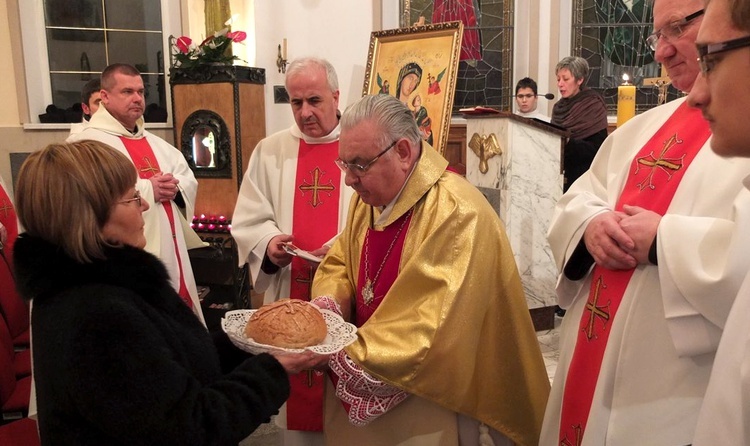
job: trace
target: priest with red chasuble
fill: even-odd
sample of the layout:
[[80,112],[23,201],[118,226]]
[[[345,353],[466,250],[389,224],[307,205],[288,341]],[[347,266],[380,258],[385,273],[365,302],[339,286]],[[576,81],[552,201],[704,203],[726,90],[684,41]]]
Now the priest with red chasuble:
[[494,444],[536,445],[549,384],[514,258],[501,221],[482,194],[464,178],[446,170],[448,162],[423,140],[409,109],[391,95],[365,96],[343,113],[338,163],[348,183],[357,193],[350,205],[346,226],[319,267],[313,285],[314,303],[337,312],[358,327],[358,340],[329,359],[324,434],[328,445],[358,444],[375,445],[433,445]]
[[[634,117],[605,140],[592,164],[560,199],[547,236],[560,273],[557,286],[559,305],[567,310],[560,332],[560,355],[542,429],[541,444],[602,445],[691,444],[718,343],[732,304],[750,264],[747,244],[738,239],[738,216],[747,212],[750,201],[742,181],[750,169],[750,160],[721,158],[710,150],[710,128],[698,109],[690,109],[683,97]],[[654,33],[648,38],[657,60],[667,67],[674,87],[690,92],[700,71],[694,44],[705,4],[700,0],[655,0],[654,5]],[[668,35],[679,21],[680,33]]]
[[[348,203],[354,191],[345,185],[343,175],[335,163],[339,148],[338,83],[335,70],[328,61],[316,58],[303,58],[292,61],[286,72],[286,86],[295,120],[295,124],[260,141],[253,151],[243,179],[233,217],[232,234],[236,241],[241,264],[248,263],[255,292],[264,292],[264,303],[270,303],[282,298],[310,300],[310,289],[316,265],[300,257],[294,257],[283,249],[286,243],[319,256],[327,252],[329,243],[343,227]],[[290,377],[291,395],[276,421],[283,429],[283,445],[288,446],[313,446],[322,444],[324,375],[320,372],[307,371]]]
[[198,183],[182,152],[162,139],[144,129],[145,87],[139,71],[131,65],[117,63],[104,68],[101,80],[101,103],[84,130],[68,137],[68,141],[94,140],[106,143],[130,158],[139,174],[136,188],[149,204],[149,209],[143,213],[147,243],[145,250],[158,257],[165,265],[169,274],[170,282],[183,300],[203,323],[203,316],[188,252],[188,249],[206,246],[191,227],[186,215],[192,220]]

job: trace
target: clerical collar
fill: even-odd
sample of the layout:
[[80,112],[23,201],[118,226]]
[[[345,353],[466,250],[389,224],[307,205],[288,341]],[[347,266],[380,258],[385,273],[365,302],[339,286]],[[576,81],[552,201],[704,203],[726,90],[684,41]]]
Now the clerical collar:
[[375,222],[374,221],[374,226],[378,226],[383,225],[393,210],[394,207],[409,181],[410,178],[419,162],[419,159],[417,159],[398,193],[397,194],[394,199],[385,206],[381,206],[377,207],[381,212],[379,216]]

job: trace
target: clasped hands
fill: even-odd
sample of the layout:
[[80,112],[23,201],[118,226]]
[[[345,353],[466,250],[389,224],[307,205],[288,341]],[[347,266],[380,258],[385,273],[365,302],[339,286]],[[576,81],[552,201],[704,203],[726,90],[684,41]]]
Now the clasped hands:
[[623,270],[635,268],[639,264],[649,264],[648,256],[651,245],[655,239],[661,216],[655,212],[636,206],[625,205],[622,212],[616,211],[611,211],[597,215],[589,223],[584,233],[584,242],[588,251],[593,257],[596,264],[611,270]]
[[154,198],[155,202],[166,202],[174,199],[179,191],[178,186],[179,180],[170,173],[164,173],[160,172],[149,178],[152,184],[154,193]]

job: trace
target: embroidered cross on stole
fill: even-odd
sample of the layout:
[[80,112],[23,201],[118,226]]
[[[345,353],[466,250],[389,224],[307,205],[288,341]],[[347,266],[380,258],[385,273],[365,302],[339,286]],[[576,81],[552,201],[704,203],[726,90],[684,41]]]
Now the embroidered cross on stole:
[[[144,179],[149,179],[161,171],[160,167],[152,149],[149,144],[146,138],[136,139],[132,139],[120,137],[123,144],[136,168],[139,178]],[[175,226],[175,216],[170,202],[165,204],[159,203],[155,204],[161,208],[166,215],[168,219],[170,227],[170,234],[173,242],[174,250],[179,270],[179,286],[178,293],[187,306],[192,308],[193,304],[192,300],[184,280],[183,263],[181,259]]]
[[[337,234],[341,194],[340,193],[341,170],[336,167],[335,160],[338,156],[338,141],[322,144],[309,144],[300,139],[298,154],[293,208],[292,231],[295,245],[304,250],[311,251],[319,248]],[[287,428],[291,430],[314,431],[322,431],[323,419],[324,374],[310,370],[290,376],[291,392],[287,404]],[[292,257],[291,269],[290,298],[309,301],[314,268],[309,262],[298,257]]]
[[[560,445],[580,445],[583,439],[601,366],[611,327],[624,293],[635,270],[613,271],[595,265],[592,274],[592,283],[585,309],[581,317],[576,344],[564,388],[559,438]],[[679,184],[690,164],[710,136],[710,128],[697,109],[690,109],[684,102],[643,147],[633,159],[624,188],[615,208],[620,212],[625,204],[639,206],[662,215],[666,213]]]

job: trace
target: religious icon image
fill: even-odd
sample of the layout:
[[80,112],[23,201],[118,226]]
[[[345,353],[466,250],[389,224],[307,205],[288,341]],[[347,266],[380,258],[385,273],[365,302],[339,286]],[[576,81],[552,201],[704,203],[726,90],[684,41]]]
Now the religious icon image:
[[373,32],[371,38],[363,94],[390,94],[397,98],[412,111],[424,140],[435,148],[440,154],[444,152],[453,104],[463,26],[461,22],[450,22]]

